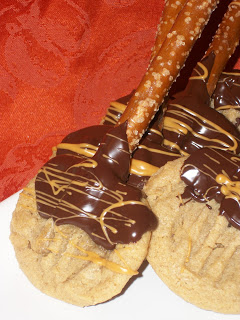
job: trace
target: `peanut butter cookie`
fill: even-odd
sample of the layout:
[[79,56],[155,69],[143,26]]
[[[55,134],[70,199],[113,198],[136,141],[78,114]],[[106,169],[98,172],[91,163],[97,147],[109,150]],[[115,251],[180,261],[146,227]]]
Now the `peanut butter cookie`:
[[230,153],[203,148],[189,156],[169,162],[151,177],[144,190],[148,201],[153,211],[159,219],[159,225],[153,233],[147,259],[157,274],[167,285],[173,291],[187,301],[201,308],[223,313],[240,313],[240,280],[239,276],[240,262],[239,198],[238,193],[239,168],[240,158]]

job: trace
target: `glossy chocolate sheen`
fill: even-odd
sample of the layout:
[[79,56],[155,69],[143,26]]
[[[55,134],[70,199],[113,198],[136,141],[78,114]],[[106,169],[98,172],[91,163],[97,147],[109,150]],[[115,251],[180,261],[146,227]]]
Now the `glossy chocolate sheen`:
[[232,225],[240,230],[240,157],[237,156],[225,151],[207,148],[203,148],[194,152],[185,160],[181,174],[181,178],[187,186],[182,197],[184,200],[189,198],[199,202],[207,202],[212,199],[215,199],[220,205],[220,214],[225,216],[231,225]]
[[210,98],[208,94],[206,85],[214,60],[214,55],[211,54],[196,66],[185,90],[177,94],[169,101],[162,125],[163,127],[164,146],[170,149],[178,152],[183,155],[188,155],[200,148],[209,147],[218,149],[227,150],[236,154],[240,153],[240,134],[233,124],[228,121],[223,115],[210,107]]
[[[128,181],[128,184],[142,189],[152,174],[169,161],[179,158],[181,155],[165,148],[162,144],[163,138],[159,128],[159,122],[162,116],[161,112],[158,112],[155,118],[152,122],[141,140],[139,145],[132,155],[130,167],[130,173]],[[120,117],[122,112],[126,107],[131,95],[129,95],[111,103],[103,120],[101,125],[85,128],[72,133],[65,137],[62,142],[57,147],[57,155],[64,154],[69,154],[84,155],[90,157],[94,155],[97,150],[101,140],[110,129],[110,125],[115,125],[117,121]]]
[[[116,243],[127,243],[137,241],[145,231],[154,225],[154,219],[148,211],[146,215],[146,208],[139,203],[129,204],[119,207],[119,203],[126,202],[129,196],[137,202],[141,197],[141,192],[132,187],[142,188],[152,174],[167,162],[175,159],[204,145],[209,145],[208,139],[219,140],[216,145],[222,147],[231,144],[225,141],[229,136],[225,131],[230,131],[230,141],[232,142],[238,134],[233,130],[231,125],[224,117],[216,115],[216,111],[211,111],[205,82],[208,76],[208,72],[200,77],[198,73],[205,70],[200,64],[200,70],[196,70],[192,77],[198,77],[190,81],[184,96],[182,92],[174,98],[174,104],[179,99],[188,105],[192,105],[193,98],[200,101],[195,103],[189,110],[180,111],[178,106],[171,104],[166,114],[172,113],[178,121],[184,119],[184,126],[189,126],[188,138],[182,139],[182,132],[176,140],[178,148],[169,147],[166,138],[170,134],[173,138],[176,132],[169,130],[164,125],[164,140],[158,125],[163,115],[159,112],[151,124],[134,153],[130,162],[130,174],[122,160],[115,162],[115,158],[118,158],[118,148],[113,141],[124,141],[126,152],[126,133],[120,132],[124,137],[116,140],[117,135],[112,135],[112,126],[116,124],[127,104],[131,95],[119,99],[111,104],[101,125],[85,128],[70,134],[57,146],[57,157],[49,161],[38,174],[36,184],[37,202],[39,212],[43,218],[53,217],[57,224],[73,224],[85,230],[97,244],[101,245],[108,249],[113,249]],[[147,223],[144,230],[143,223],[138,221],[134,212],[140,208],[145,213],[141,214],[141,219]],[[110,207],[114,205],[114,211],[106,212],[105,205],[109,196]],[[210,70],[213,59],[208,59],[204,63],[206,70]],[[104,147],[100,142],[105,136],[110,144]],[[237,142],[232,149],[233,153],[239,151]],[[225,130],[216,130],[216,124],[224,126]],[[197,125],[197,133],[200,137],[195,134],[194,139],[190,140]],[[150,214],[151,218],[148,225],[146,216]],[[102,220],[103,211],[108,218]],[[132,210],[130,215],[125,217],[125,213]],[[128,166],[130,157],[128,152],[127,160]],[[111,221],[106,226],[104,220]],[[127,198],[121,194],[127,192]],[[201,135],[205,136],[203,144]],[[207,120],[213,120],[213,125]],[[203,117],[207,111],[207,118]],[[119,178],[120,184],[116,184]],[[83,181],[88,182],[85,186]],[[113,203],[114,198],[117,204]]]
[[138,241],[146,231],[150,230],[156,225],[156,221],[155,217],[148,207],[141,202],[142,195],[141,190],[126,184],[129,174],[130,156],[126,134],[126,123],[118,127],[111,128],[106,134],[94,156],[90,158],[80,154],[59,154],[45,164],[38,174],[36,180],[36,188],[37,208],[40,215],[44,218],[53,218],[57,225],[66,224],[72,224],[86,231],[93,240],[107,249],[113,249],[117,243],[121,243],[125,244]]
[[213,93],[214,108],[219,111],[221,110],[236,109],[240,109],[240,70],[233,70],[229,72],[223,72],[220,77],[215,90],[214,95]]
[[[142,189],[145,184],[153,173],[155,173],[158,169],[164,165],[169,161],[171,161],[180,157],[179,153],[174,152],[165,148],[162,144],[163,138],[162,134],[159,128],[159,124],[161,120],[162,116],[162,109],[161,107],[159,112],[158,112],[146,131],[140,142],[138,146],[132,155],[128,184],[135,186]],[[121,98],[116,101],[117,102],[112,102],[110,106],[107,111],[106,115],[103,120],[103,125],[111,124],[111,125],[115,124],[120,117],[126,106],[131,96],[134,92],[129,95]]]
[[150,126],[141,140],[136,150],[134,151],[133,156],[131,163],[130,175],[129,178],[128,183],[142,189],[143,187],[150,177],[153,174],[161,167],[165,165],[169,161],[175,160],[181,156],[177,153],[167,149],[162,145],[163,139],[162,133],[159,128],[159,119],[161,119],[161,115],[159,112],[153,122],[150,125]]

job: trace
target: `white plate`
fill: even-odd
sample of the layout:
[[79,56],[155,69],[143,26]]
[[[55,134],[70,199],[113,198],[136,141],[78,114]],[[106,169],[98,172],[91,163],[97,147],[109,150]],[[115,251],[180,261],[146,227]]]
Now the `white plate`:
[[155,274],[151,267],[147,265],[142,272],[142,276],[135,279],[123,294],[108,302],[97,306],[82,308],[67,304],[47,296],[36,289],[28,280],[19,268],[14,253],[12,246],[9,240],[11,216],[18,198],[18,193],[0,203],[0,241],[1,245],[0,258],[0,320],[63,320],[81,319],[94,320],[116,320],[125,318],[127,319],[141,319],[186,320],[191,319],[198,320],[235,320],[240,319],[240,315],[224,315],[202,310],[184,301],[169,290],[159,278]]

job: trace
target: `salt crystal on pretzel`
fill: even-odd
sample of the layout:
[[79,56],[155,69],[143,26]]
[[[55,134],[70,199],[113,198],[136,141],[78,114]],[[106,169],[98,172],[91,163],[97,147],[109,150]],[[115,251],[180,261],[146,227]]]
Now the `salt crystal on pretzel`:
[[135,148],[166,95],[171,85],[175,80],[184,64],[189,53],[195,42],[198,38],[209,19],[211,14],[218,4],[218,0],[207,0],[203,1],[195,0],[188,0],[183,8],[178,15],[176,20],[171,30],[168,34],[164,42],[157,55],[152,62],[133,96],[130,100],[128,106],[120,119],[118,124],[122,123],[128,120],[128,125],[127,132],[130,151],[133,151]]
[[179,1],[173,0],[167,0],[166,2],[165,0],[165,5],[163,11],[157,30],[156,38],[154,46],[152,50],[152,54],[151,57],[150,62],[154,59],[162,45],[167,35],[170,31],[179,13],[180,12],[187,1],[188,0],[177,0]]
[[220,75],[229,59],[232,54],[234,53],[235,49],[239,43],[240,35],[240,1],[232,1],[229,5],[226,13],[222,21],[206,54],[208,56],[211,52],[215,52],[215,59],[213,67],[211,71],[209,79],[207,85],[207,87],[210,97],[213,93],[216,85]]
[[[180,154],[185,155],[191,154],[197,149],[207,147],[224,150],[238,154],[240,150],[239,139],[239,133],[233,125],[224,117],[209,107],[210,103],[210,96],[213,92],[208,92],[207,87],[208,83],[214,88],[214,82],[218,80],[218,77],[221,73],[229,57],[234,51],[239,35],[239,31],[233,27],[240,22],[237,21],[229,27],[228,21],[240,20],[239,14],[236,19],[232,19],[232,8],[235,1],[232,1],[228,8],[227,13],[225,14],[207,53],[200,62],[198,62],[193,72],[185,89],[174,96],[169,102],[161,126],[164,138],[163,145],[171,150],[177,150]],[[215,66],[214,76],[209,83],[209,77],[212,73],[212,66]],[[225,48],[225,52],[219,49],[223,41]],[[231,36],[229,41],[226,40],[231,26]],[[224,34],[224,30],[228,30],[228,32]]]

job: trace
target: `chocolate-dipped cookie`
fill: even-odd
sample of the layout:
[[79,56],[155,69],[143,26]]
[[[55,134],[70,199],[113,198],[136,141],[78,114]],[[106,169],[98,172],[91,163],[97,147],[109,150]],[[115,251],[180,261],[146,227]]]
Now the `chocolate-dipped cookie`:
[[24,190],[21,194],[11,224],[11,238],[20,266],[31,282],[44,293],[67,302],[81,306],[93,305],[107,300],[120,293],[127,282],[136,273],[146,256],[150,238],[150,232],[156,224],[155,217],[146,205],[141,201],[142,195],[140,189],[126,184],[129,172],[130,157],[126,133],[126,123],[118,127],[109,128],[95,155],[91,158],[75,153],[59,154],[48,161],[39,172],[37,176]]
[[148,255],[148,260],[155,271],[171,290],[187,301],[201,308],[223,313],[240,314],[240,295],[239,291],[240,281],[238,274],[240,266],[240,192],[239,183],[240,177],[239,172],[240,158],[229,152],[206,148],[202,148],[196,151],[189,156],[169,162],[150,178],[144,190],[147,195],[147,199],[153,211],[159,219],[159,226],[153,233]]
[[221,113],[228,119],[240,130],[240,70],[235,69],[235,70],[223,72],[220,77],[215,90],[212,97],[212,104],[211,104],[213,108]]

